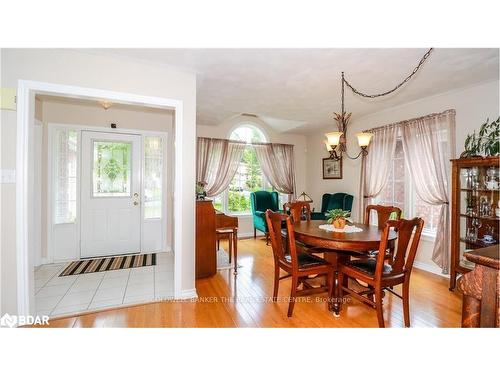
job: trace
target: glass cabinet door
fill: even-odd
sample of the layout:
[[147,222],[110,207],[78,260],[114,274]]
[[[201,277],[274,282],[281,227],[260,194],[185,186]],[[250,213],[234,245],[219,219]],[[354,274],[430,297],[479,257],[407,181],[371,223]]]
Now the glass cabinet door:
[[499,166],[472,166],[470,167],[461,167],[460,172],[460,205],[459,210],[460,218],[459,222],[460,246],[459,262],[461,266],[472,269],[474,264],[466,260],[464,256],[465,252],[499,243],[500,206],[499,197]]

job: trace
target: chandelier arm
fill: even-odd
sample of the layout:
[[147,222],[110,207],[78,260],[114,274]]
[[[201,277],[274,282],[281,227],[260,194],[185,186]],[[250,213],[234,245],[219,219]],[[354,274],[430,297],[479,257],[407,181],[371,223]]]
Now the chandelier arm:
[[363,154],[363,150],[360,151],[357,156],[353,157],[348,154],[347,150],[347,148],[344,152],[347,157],[352,160],[356,160],[357,159]]
[[353,87],[344,77],[344,73],[342,73],[342,79],[349,88],[356,94],[363,97],[368,98],[375,98],[383,96],[390,94],[398,89],[411,79],[417,72],[424,63],[429,56],[433,50],[431,47],[423,56],[416,67],[414,69],[404,80],[392,89],[388,91],[378,94],[369,94],[363,93]]

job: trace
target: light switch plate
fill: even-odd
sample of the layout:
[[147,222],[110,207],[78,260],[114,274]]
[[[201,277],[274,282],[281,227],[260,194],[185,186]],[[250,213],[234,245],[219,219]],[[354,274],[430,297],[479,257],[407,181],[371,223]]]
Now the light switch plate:
[[1,172],[1,182],[2,184],[11,183],[15,183],[16,181],[16,175],[15,170],[2,169]]
[[0,108],[6,110],[16,110],[16,91],[15,89],[7,88],[1,88],[0,91]]

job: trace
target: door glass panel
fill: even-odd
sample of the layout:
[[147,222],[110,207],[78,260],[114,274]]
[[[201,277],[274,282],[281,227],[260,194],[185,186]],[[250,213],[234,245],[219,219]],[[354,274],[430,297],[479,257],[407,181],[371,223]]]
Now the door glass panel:
[[144,142],[145,146],[145,155],[144,186],[144,199],[145,203],[144,212],[145,219],[157,219],[161,218],[162,206],[163,154],[163,143],[161,137],[149,136],[146,137]]
[[127,197],[131,195],[131,157],[132,147],[131,143],[123,142],[101,141],[93,141],[93,197]]
[[67,129],[56,129],[54,137],[55,150],[54,161],[54,224],[61,224],[74,223],[76,219],[76,194],[77,164],[77,153],[78,137],[76,131]]

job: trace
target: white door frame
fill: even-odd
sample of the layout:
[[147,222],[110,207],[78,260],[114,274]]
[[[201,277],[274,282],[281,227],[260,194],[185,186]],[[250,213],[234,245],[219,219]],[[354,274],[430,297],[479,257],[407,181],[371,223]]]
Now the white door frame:
[[182,204],[184,194],[191,194],[190,190],[185,193],[182,188],[183,164],[182,160],[183,134],[183,101],[174,99],[152,97],[112,91],[26,80],[19,80],[17,95],[17,133],[16,156],[16,238],[18,315],[27,315],[34,314],[34,271],[33,236],[31,235],[30,214],[33,210],[33,191],[32,187],[33,171],[32,155],[30,153],[30,141],[33,137],[35,94],[42,94],[55,95],[94,100],[105,100],[118,103],[139,105],[171,109],[175,110],[175,140],[174,144],[175,154],[174,181],[174,207],[175,227],[173,239],[175,255],[174,268],[174,286],[175,298],[192,298],[181,290],[182,272],[182,256],[183,246],[182,237],[183,209]]

